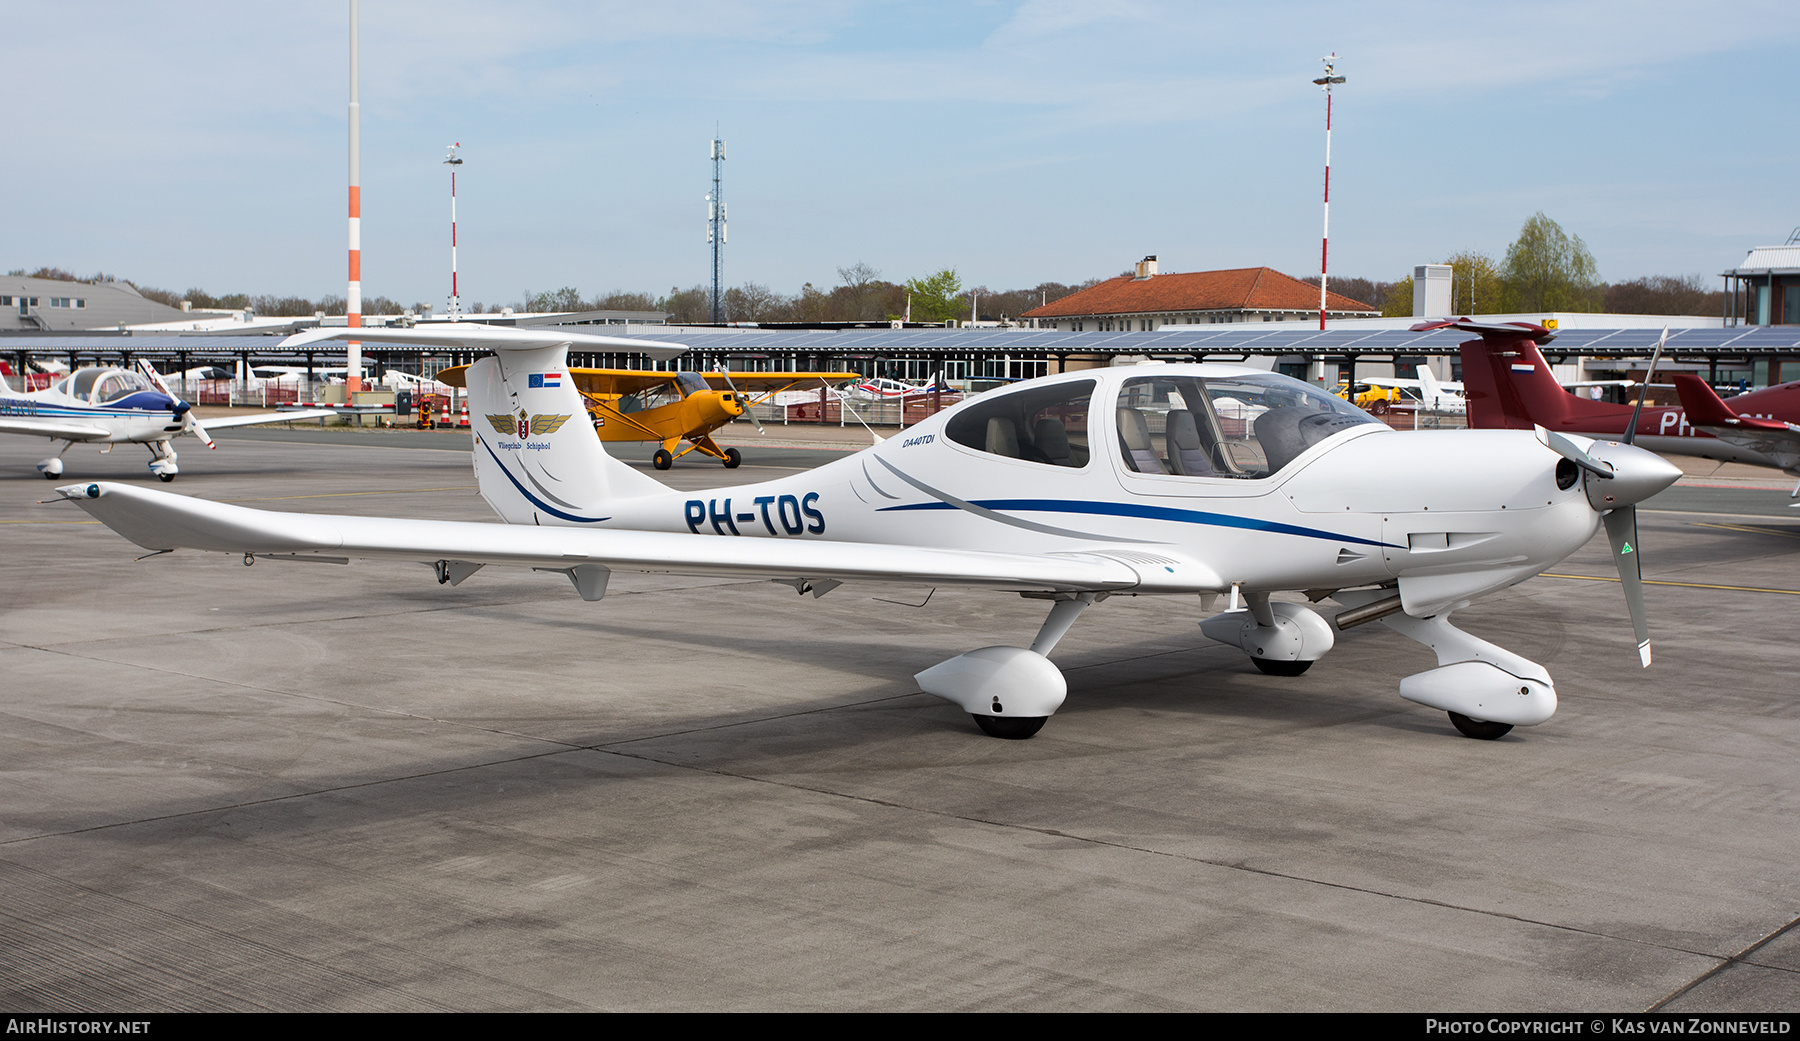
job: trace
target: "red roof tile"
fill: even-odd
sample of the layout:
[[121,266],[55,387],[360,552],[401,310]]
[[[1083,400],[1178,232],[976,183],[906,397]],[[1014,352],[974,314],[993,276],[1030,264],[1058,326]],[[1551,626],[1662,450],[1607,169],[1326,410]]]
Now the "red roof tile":
[[[1266,267],[1163,274],[1140,280],[1127,275],[1114,278],[1022,314],[1022,318],[1047,318],[1146,313],[1237,310],[1254,311],[1318,311],[1319,288]],[[1328,310],[1375,314],[1379,309],[1328,291]]]

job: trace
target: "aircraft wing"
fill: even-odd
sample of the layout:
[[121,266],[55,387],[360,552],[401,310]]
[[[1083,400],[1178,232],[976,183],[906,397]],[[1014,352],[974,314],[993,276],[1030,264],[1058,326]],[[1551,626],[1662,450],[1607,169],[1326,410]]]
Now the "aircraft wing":
[[316,329],[296,334],[283,340],[279,346],[287,350],[327,341],[348,341],[398,343],[477,350],[533,349],[567,345],[574,349],[617,353],[621,351],[646,355],[658,361],[667,361],[687,352],[685,345],[636,337],[607,336],[572,331],[567,326],[538,326],[520,327],[492,326],[479,323],[446,323],[408,328],[375,327]]
[[776,393],[804,383],[815,383],[821,381],[830,384],[863,379],[862,374],[851,372],[742,372],[732,371],[726,374],[711,372],[701,374],[713,390],[731,390],[725,378],[727,374],[739,390],[769,393]]
[[587,395],[612,396],[641,394],[651,389],[676,383],[678,373],[634,370],[569,369],[578,390]]
[[1419,379],[1394,377],[1390,378],[1376,377],[1359,378],[1356,382],[1379,388],[1396,388],[1417,389],[1422,385]]
[[339,414],[333,409],[312,409],[258,414],[216,419],[203,420],[204,425],[208,431],[237,427],[333,416]]
[[[265,511],[107,482],[61,486],[58,493],[137,545],[149,550],[190,549],[285,556],[342,563],[350,556],[461,564],[464,578],[479,565],[498,564],[567,572],[588,600],[583,580],[603,592],[606,570],[809,581],[885,581],[986,587],[1013,590],[1104,591],[1128,589],[1142,584],[1139,574],[1126,560],[1108,555],[1109,550],[1036,555],[809,540],[718,537],[673,533],[319,515]],[[1217,591],[1222,581],[1206,567],[1168,556],[1168,547],[1158,546],[1158,590],[1167,591],[1192,583],[1194,590]],[[1183,581],[1162,564],[1181,564]]]
[[15,434],[47,437],[72,441],[86,441],[107,438],[112,432],[105,427],[75,421],[51,418],[6,416],[0,418],[0,434]]
[[1775,419],[1738,415],[1695,373],[1678,373],[1673,377],[1688,424],[1728,443],[1767,455],[1783,469],[1792,472],[1800,469],[1800,426]]
[[[586,395],[603,397],[636,394],[640,394],[650,389],[676,383],[678,372],[570,368],[577,389]],[[451,387],[466,388],[467,365],[442,369],[436,375],[436,380]]]

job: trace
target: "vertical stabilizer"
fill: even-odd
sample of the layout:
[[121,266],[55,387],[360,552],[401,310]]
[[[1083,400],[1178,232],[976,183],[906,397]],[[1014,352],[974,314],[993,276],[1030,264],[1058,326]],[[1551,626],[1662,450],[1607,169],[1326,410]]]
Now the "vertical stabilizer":
[[1442,387],[1428,365],[1421,364],[1416,367],[1421,389],[1421,397],[1426,407],[1435,410],[1442,410],[1445,406],[1444,397]]
[[567,344],[544,347],[503,349],[472,364],[467,372],[475,470],[482,496],[508,523],[581,526],[606,521],[617,500],[667,493],[669,488],[605,453],[567,366]]
[[1572,404],[1578,401],[1558,383],[1537,346],[1529,335],[1484,332],[1483,338],[1461,343],[1464,388],[1470,427],[1485,429],[1531,429],[1536,425],[1566,430]]

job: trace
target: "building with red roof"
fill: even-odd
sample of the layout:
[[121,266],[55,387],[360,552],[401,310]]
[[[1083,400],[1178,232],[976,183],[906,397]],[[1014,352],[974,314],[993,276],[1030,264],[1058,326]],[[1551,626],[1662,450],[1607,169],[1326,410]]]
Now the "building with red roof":
[[[1115,277],[1020,315],[1035,327],[1063,331],[1150,331],[1168,326],[1216,323],[1317,320],[1320,300],[1318,287],[1266,267],[1159,274],[1156,256],[1149,256],[1137,265],[1136,274]],[[1377,317],[1380,309],[1328,291],[1326,312],[1329,318]]]

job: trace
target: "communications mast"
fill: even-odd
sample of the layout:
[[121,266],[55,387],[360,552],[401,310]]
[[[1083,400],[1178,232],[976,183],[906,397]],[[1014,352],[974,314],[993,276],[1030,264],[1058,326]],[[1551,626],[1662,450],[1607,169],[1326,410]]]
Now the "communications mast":
[[1332,86],[1346,82],[1345,77],[1336,75],[1334,69],[1337,56],[1335,52],[1322,58],[1324,65],[1324,75],[1312,81],[1325,92],[1327,99],[1325,147],[1324,209],[1321,252],[1321,270],[1319,327],[1322,332],[1325,328],[1326,314],[1326,287],[1328,263],[1330,157],[1331,147]]
[[725,141],[715,138],[711,143],[711,158],[713,166],[712,192],[707,196],[708,208],[708,241],[711,246],[712,262],[711,321],[715,324],[723,324],[724,318],[722,280],[722,247],[726,240],[727,227],[725,206],[721,193],[722,164],[726,157]]
[[449,146],[448,156],[443,162],[451,167],[450,176],[450,193],[452,282],[449,303],[449,317],[451,321],[458,321],[461,315],[457,276],[457,229],[456,206],[456,177],[457,169],[464,161],[455,153],[460,146],[459,142]]

